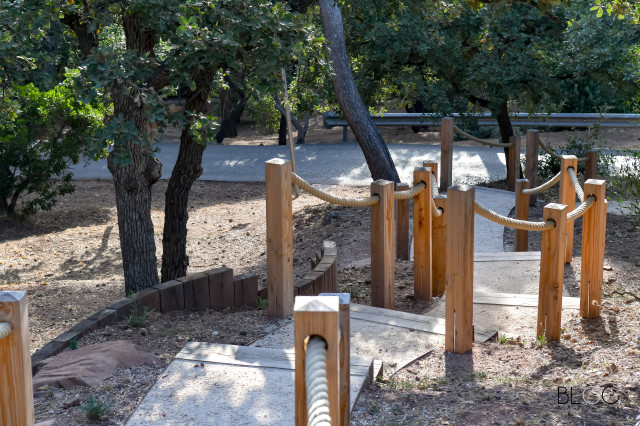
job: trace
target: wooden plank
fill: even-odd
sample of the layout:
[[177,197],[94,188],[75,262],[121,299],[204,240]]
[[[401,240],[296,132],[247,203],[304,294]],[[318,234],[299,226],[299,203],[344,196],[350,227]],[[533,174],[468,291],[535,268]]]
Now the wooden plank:
[[371,183],[371,194],[380,196],[380,201],[371,207],[371,305],[394,310],[395,304],[395,281],[394,270],[395,264],[394,247],[394,182],[379,180]]
[[29,345],[30,341],[29,337],[28,306],[25,291],[2,291],[0,295],[0,322],[8,322],[11,327],[11,333],[6,337],[0,339],[0,425],[25,425],[32,426],[34,422],[34,415],[31,360]]
[[292,219],[292,201],[291,190],[292,186],[291,169],[291,163],[280,159],[273,159],[266,162],[265,167],[266,197],[267,243],[267,271],[268,293],[268,315],[285,318],[292,314],[293,302],[293,242]]
[[254,274],[250,273],[245,275],[242,282],[243,304],[244,306],[253,307],[257,307],[258,289],[258,276]]
[[339,298],[335,296],[312,297],[298,296],[295,301],[294,312],[295,373],[295,417],[297,426],[306,426],[308,422],[307,411],[307,398],[305,381],[306,339],[311,336],[321,336],[325,341],[327,346],[326,359],[326,370],[328,386],[329,414],[333,424],[340,424],[340,371],[339,350],[340,346],[339,315]]
[[184,287],[185,305],[185,309],[192,310],[202,310],[210,308],[210,288],[208,275],[204,273],[195,273],[182,277],[178,278],[175,280],[183,282]]
[[473,261],[474,215],[473,206],[475,194],[475,189],[468,186],[456,186],[449,188],[447,195],[447,225],[446,244],[447,248],[446,265],[446,318],[445,351],[463,354],[471,350],[474,336],[473,327]]
[[430,301],[432,296],[432,213],[431,206],[432,190],[431,169],[423,167],[415,167],[413,174],[413,184],[416,185],[421,182],[426,183],[426,189],[415,196],[413,205],[414,261],[413,269],[414,275],[414,299],[424,301]]
[[233,270],[229,268],[223,267],[203,272],[209,277],[210,307],[219,310],[225,308],[225,297],[224,288],[232,288],[233,276]]
[[[522,191],[529,188],[529,181],[526,179],[517,179],[515,191],[516,196],[515,209],[515,213],[516,219],[523,220],[528,220],[529,216],[529,196],[524,194]],[[528,251],[528,231],[517,229],[515,233],[514,251],[519,252],[524,252]]]
[[[575,189],[567,171],[568,167],[572,167],[577,175],[577,157],[570,155],[563,155],[561,162],[561,172],[562,170],[559,189],[559,204],[563,204],[567,206],[569,212],[575,208],[576,198]],[[565,263],[571,263],[573,256],[574,220],[566,223],[566,244]]]
[[545,336],[548,341],[556,341],[560,339],[563,286],[566,244],[567,205],[551,203],[544,207],[543,221],[552,220],[557,224],[554,229],[542,231],[540,276],[537,327],[537,336]]
[[[396,200],[396,256],[398,260],[409,260],[409,253],[410,249],[409,238],[409,217],[410,199],[404,200]],[[404,191],[409,189],[410,185],[406,183],[399,183],[396,187],[396,191]]]
[[242,283],[243,279],[242,275],[238,275],[240,276],[234,277],[233,285],[234,291],[234,307],[238,307],[242,306],[243,302],[243,294],[242,292],[243,288]]
[[[446,288],[446,215],[444,212],[441,216],[432,218],[432,297],[442,297]],[[447,199],[443,196],[439,196],[433,199],[436,206],[446,212],[446,205]]]
[[178,310],[185,310],[184,293],[184,287],[182,282],[175,280],[170,281],[159,284],[153,287],[160,291],[160,297],[161,313],[165,313]]
[[597,179],[597,172],[598,150],[591,150],[586,152],[585,172],[584,171],[585,178],[584,176],[585,181],[592,179]]
[[448,188],[452,185],[453,149],[453,141],[454,129],[453,131],[454,122],[452,118],[443,118],[441,128],[441,147],[440,166],[441,164],[440,173],[440,192],[446,192]]
[[509,252],[501,253],[503,252],[489,253],[474,253],[474,262],[483,262],[506,261],[540,261],[540,251],[532,251],[530,252]]
[[[528,130],[526,137],[526,157],[525,178],[529,180],[531,188],[534,188],[538,186],[538,177],[537,179],[538,169],[539,143],[539,134],[538,130]],[[532,206],[536,205],[537,196],[532,194],[529,198],[529,205]]]
[[515,191],[516,181],[519,177],[520,171],[520,164],[521,146],[520,137],[513,136],[509,138],[509,143],[513,144],[508,148],[507,187],[508,191]]
[[580,293],[580,313],[583,318],[598,318],[601,312],[603,277],[606,224],[606,214],[607,204],[605,192],[606,181],[602,180],[590,179],[584,185],[585,198],[593,194],[596,198],[596,203],[583,215],[582,236],[581,286]]
[[[539,299],[539,294],[524,294],[502,293],[483,293],[475,292],[473,298],[475,304],[503,305],[508,306],[533,307],[538,307]],[[562,309],[580,309],[580,299],[576,297],[562,297]]]

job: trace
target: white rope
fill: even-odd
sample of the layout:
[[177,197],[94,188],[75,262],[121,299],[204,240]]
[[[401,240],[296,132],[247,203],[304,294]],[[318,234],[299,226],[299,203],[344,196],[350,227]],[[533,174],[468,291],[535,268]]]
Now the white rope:
[[414,187],[403,191],[394,191],[394,198],[397,200],[404,200],[412,198],[418,194],[426,188],[426,183],[422,181],[417,183]]
[[432,197],[431,199],[431,203],[432,217],[436,218],[442,216],[443,212],[443,209],[437,207]]
[[10,335],[12,331],[11,324],[7,322],[0,322],[0,339],[2,339]]
[[540,231],[552,229],[556,226],[554,221],[550,220],[543,222],[534,222],[510,218],[499,214],[484,207],[474,201],[473,208],[474,208],[474,212],[489,220],[504,226],[516,229],[532,231]]
[[571,180],[578,198],[581,202],[584,202],[584,193],[579,183],[577,176],[573,167],[569,167],[567,170],[569,176]]
[[436,178],[434,173],[433,172],[431,176],[432,182],[432,193],[433,197],[437,197],[439,195],[439,191]]
[[327,346],[325,340],[318,336],[314,336],[309,339],[306,351],[305,366],[305,380],[307,400],[308,420],[308,425],[313,426],[330,425],[331,421],[329,405],[328,386],[326,363]]
[[455,132],[468,139],[482,144],[497,147],[511,147],[514,145],[511,143],[499,143],[487,141],[473,136],[465,132],[456,126],[454,124],[453,128]]
[[[560,155],[555,152],[544,144],[542,141],[538,141],[540,146],[551,156],[559,160],[562,160],[562,155]],[[586,157],[580,157],[576,159],[579,162],[585,162],[589,159]]]
[[596,198],[594,195],[590,195],[588,198],[573,210],[567,214],[567,221],[572,221],[582,216],[587,211],[595,204]]
[[544,191],[555,185],[560,180],[561,176],[561,172],[558,172],[553,178],[544,184],[539,186],[535,188],[528,189],[524,189],[523,188],[522,193],[526,195],[533,195]]

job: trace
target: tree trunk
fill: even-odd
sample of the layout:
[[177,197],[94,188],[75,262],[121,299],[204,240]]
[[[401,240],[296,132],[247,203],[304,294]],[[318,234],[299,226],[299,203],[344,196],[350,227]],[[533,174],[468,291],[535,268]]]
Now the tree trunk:
[[[496,117],[499,127],[502,143],[509,143],[509,139],[514,135],[513,129],[508,112],[508,107],[507,103],[502,103]],[[517,170],[512,170],[509,163],[509,153],[511,148],[505,147],[504,150],[507,166],[507,182],[512,182],[512,177],[514,173],[518,173],[518,178],[523,178],[522,169],[520,165]]]
[[396,182],[400,181],[394,164],[387,147],[373,121],[357,90],[350,66],[345,44],[342,16],[336,0],[319,0],[324,35],[329,43],[327,47],[327,58],[332,65],[335,73],[332,78],[334,91],[342,112],[353,132],[363,152],[373,180],[384,179]]
[[286,118],[284,114],[281,114],[279,127],[278,136],[278,145],[286,145],[287,143],[287,123]]
[[[163,235],[163,248],[161,274],[163,283],[186,275],[189,261],[186,251],[189,194],[193,184],[201,175],[203,171],[201,164],[204,150],[206,146],[195,141],[190,133],[190,123],[187,123],[182,129],[179,152],[165,195],[165,217]],[[205,112],[213,74],[211,71],[204,71],[195,78],[196,90],[188,94],[185,106],[185,111],[201,113]]]
[[[222,120],[225,124],[226,122],[224,134],[222,137],[224,139],[225,137],[232,138],[238,137],[237,126],[238,121],[233,113],[235,109],[231,98],[232,94],[230,90],[226,89],[222,89],[220,93],[221,109]],[[221,139],[218,143],[222,143]]]
[[[227,117],[222,121],[219,129],[214,138],[215,138],[217,143],[221,144],[226,137],[237,137],[237,126],[243,113],[247,103],[246,96],[242,95],[239,101],[236,105],[232,107],[231,111]],[[233,136],[229,135],[233,133]]]
[[[409,113],[425,113],[429,112],[422,102],[418,100],[411,106],[407,106],[405,110]],[[429,132],[429,126],[411,126],[411,128],[414,133],[423,132]]]

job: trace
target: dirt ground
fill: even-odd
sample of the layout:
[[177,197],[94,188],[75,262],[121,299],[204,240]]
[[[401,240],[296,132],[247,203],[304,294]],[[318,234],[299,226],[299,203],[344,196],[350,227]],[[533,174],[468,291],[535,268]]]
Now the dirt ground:
[[[385,376],[365,389],[356,407],[353,424],[630,424],[637,414],[640,385],[640,362],[637,339],[640,329],[640,283],[640,232],[635,217],[609,215],[607,225],[605,285],[605,308],[599,320],[583,320],[575,315],[563,319],[564,335],[560,342],[492,342],[475,344],[472,354],[450,355],[440,348],[391,377]],[[0,218],[0,290],[27,290],[29,306],[32,353],[65,330],[123,296],[124,288],[113,187],[110,181],[78,181],[76,192],[61,199],[54,209],[23,220]],[[160,316],[153,312],[144,328],[132,328],[124,321],[108,329],[98,330],[78,342],[79,347],[103,341],[128,339],[160,358],[160,365],[120,370],[101,386],[63,390],[40,390],[35,399],[37,421],[52,419],[56,425],[86,424],[85,413],[78,407],[62,408],[62,402],[78,394],[83,400],[92,394],[110,407],[101,424],[124,424],[171,359],[188,340],[246,345],[274,329],[274,321],[260,310],[237,309],[220,312],[183,312]],[[205,182],[196,182],[190,196],[188,248],[191,273],[227,265],[237,273],[253,272],[266,279],[264,184]],[[310,269],[309,261],[326,238],[338,243],[340,291],[350,292],[355,303],[368,303],[370,269],[364,265],[369,255],[369,210],[334,207],[305,194],[294,201],[294,267],[297,278]],[[396,262],[397,309],[418,313],[429,311],[430,305],[413,300],[411,262]],[[152,214],[160,259],[165,181],[154,185]],[[384,137],[391,142],[414,143],[437,143],[438,133],[414,135],[409,129],[393,129]],[[367,196],[369,188],[335,187],[330,192],[345,196]],[[615,137],[612,145],[634,146],[639,135],[624,130],[625,138]],[[324,131],[328,143],[341,140],[342,130]],[[579,267],[580,225],[576,227],[576,261],[570,267]],[[256,139],[255,135],[246,137],[253,143],[277,143],[275,138]],[[573,403],[562,404],[567,393],[573,392]],[[308,143],[321,143],[310,130]],[[334,212],[331,224],[323,221],[329,212]],[[512,237],[506,232],[505,248]]]

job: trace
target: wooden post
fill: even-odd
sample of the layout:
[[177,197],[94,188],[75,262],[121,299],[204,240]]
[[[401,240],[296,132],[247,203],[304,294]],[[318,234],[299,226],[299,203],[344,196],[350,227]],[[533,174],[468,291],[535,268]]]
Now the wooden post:
[[436,178],[436,183],[438,180],[438,163],[425,160],[424,162],[423,160],[423,167],[430,168],[431,170],[432,175]]
[[542,231],[541,254],[538,311],[537,336],[545,336],[548,341],[558,341],[561,333],[561,316],[563,289],[564,265],[566,242],[566,230],[568,209],[566,205],[551,203],[544,207],[543,221],[552,220],[557,224],[554,229]]
[[[559,203],[567,206],[569,212],[575,208],[575,200],[576,198],[575,189],[567,171],[568,167],[572,167],[577,175],[577,158],[572,155],[563,155],[561,162],[561,176],[559,190]],[[566,263],[570,263],[572,261],[573,253],[574,221],[570,221],[566,227],[566,250],[565,259]]]
[[509,142],[513,145],[508,149],[507,170],[507,186],[509,191],[515,191],[516,181],[519,177],[520,168],[520,164],[521,146],[519,137],[513,136],[509,138]]
[[[525,177],[530,181],[530,187],[534,188],[538,186],[538,177],[537,179],[538,169],[539,143],[539,134],[538,130],[528,130],[526,137],[526,158]],[[532,206],[536,205],[537,196],[532,194],[529,198],[529,205]]]
[[291,163],[280,159],[273,159],[266,162],[265,167],[266,197],[267,243],[268,315],[285,318],[292,314],[293,302],[293,241],[292,218],[292,188]]
[[463,354],[471,350],[473,341],[473,269],[474,247],[474,213],[473,206],[475,195],[475,188],[462,185],[457,185],[449,188],[446,213],[447,218],[446,253],[446,275],[447,289],[445,323],[445,350]]
[[585,181],[592,179],[597,179],[597,169],[598,155],[598,151],[594,150],[591,150],[586,152],[585,172],[584,171],[585,178],[584,176]]
[[413,181],[415,186],[420,182],[425,182],[426,188],[414,197],[414,211],[413,215],[414,227],[414,296],[415,300],[430,301],[432,294],[432,269],[431,265],[432,255],[432,212],[431,208],[432,190],[431,169],[423,167],[415,167],[413,175]]
[[306,426],[308,422],[307,399],[305,377],[305,364],[308,339],[312,336],[319,336],[325,339],[327,345],[326,364],[330,416],[332,421],[332,425],[340,425],[340,361],[339,298],[335,296],[298,296],[295,301],[294,314],[295,378],[295,425],[300,426]]
[[25,291],[11,291],[9,292],[0,292],[0,322],[8,322],[11,326],[12,333],[0,340],[0,425],[23,425],[32,426],[34,422],[34,414],[32,380],[31,361],[29,343],[28,305]]
[[[516,200],[515,211],[516,219],[523,220],[528,220],[529,216],[529,196],[523,193],[522,190],[530,188],[528,179],[516,179]],[[528,231],[517,229],[515,233],[514,251],[528,251]]]
[[446,197],[440,195],[434,199],[436,206],[445,212],[441,216],[432,218],[432,297],[443,297],[446,287],[446,203],[447,201]]
[[351,406],[350,401],[350,293],[322,293],[318,296],[337,296],[339,299],[339,312],[340,346],[339,350],[340,354],[339,358],[340,360],[340,426],[348,426],[350,423],[350,410]]
[[590,179],[584,184],[585,199],[590,195],[596,196],[596,203],[583,215],[582,242],[581,280],[580,301],[580,313],[583,318],[599,318],[601,310],[604,260],[607,202],[605,196],[605,180]]
[[[409,238],[409,217],[410,199],[404,200],[397,200],[396,221],[397,232],[396,239],[396,255],[398,260],[409,260],[409,253],[410,249]],[[406,183],[400,183],[396,185],[397,191],[402,191],[410,189],[410,185]]]
[[371,306],[389,309],[395,309],[395,282],[394,269],[395,265],[394,250],[394,183],[386,180],[379,180],[371,183],[371,194],[380,196],[380,201],[371,207]]
[[441,125],[441,151],[440,162],[441,166],[440,173],[440,192],[446,192],[448,187],[452,185],[452,173],[453,151],[453,139],[454,129],[453,131],[454,122],[453,118],[443,118]]

